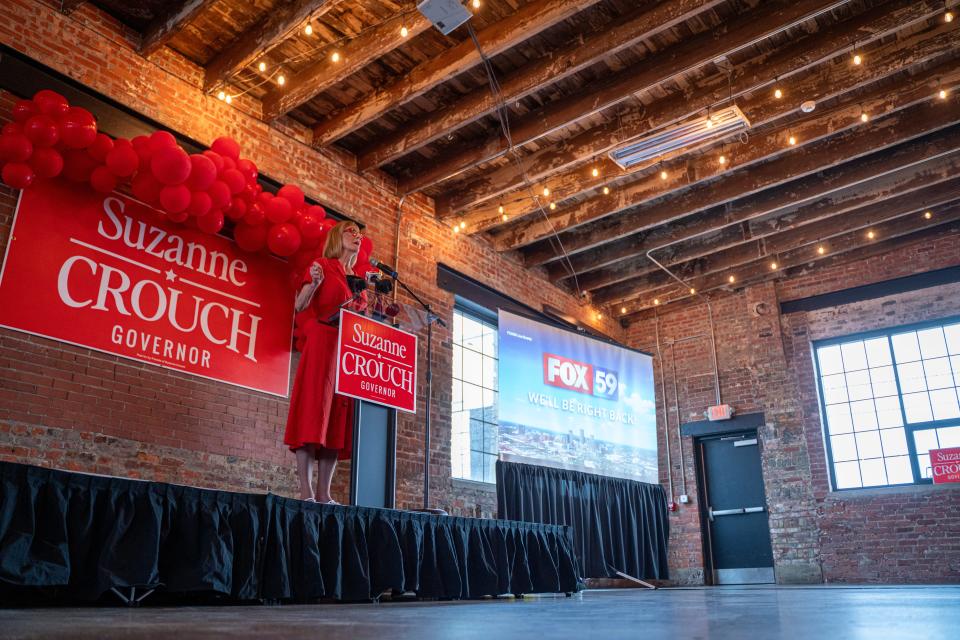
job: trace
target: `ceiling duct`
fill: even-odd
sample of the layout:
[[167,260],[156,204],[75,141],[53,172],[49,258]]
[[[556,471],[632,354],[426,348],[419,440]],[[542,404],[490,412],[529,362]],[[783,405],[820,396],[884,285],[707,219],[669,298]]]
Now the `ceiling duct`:
[[610,158],[622,168],[627,169],[647,161],[660,159],[672,152],[693,148],[750,128],[749,121],[740,109],[735,105],[711,112],[707,118],[702,117],[672,127],[633,141],[619,148],[609,152]]

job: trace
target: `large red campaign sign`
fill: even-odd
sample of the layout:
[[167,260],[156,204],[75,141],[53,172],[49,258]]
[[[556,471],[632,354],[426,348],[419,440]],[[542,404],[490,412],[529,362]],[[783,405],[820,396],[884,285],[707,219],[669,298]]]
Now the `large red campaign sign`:
[[948,483],[956,483],[960,482],[960,447],[943,449],[929,450],[933,481],[935,484]]
[[229,239],[171,224],[160,213],[126,196],[98,194],[83,186],[48,180],[22,192],[0,278],[0,325],[199,376],[279,395],[288,395],[293,298],[287,288],[277,284],[288,282],[287,265],[276,258],[240,252]]
[[344,310],[341,314],[339,329],[336,388],[337,393],[369,401],[412,413],[416,413],[417,336],[359,314]]

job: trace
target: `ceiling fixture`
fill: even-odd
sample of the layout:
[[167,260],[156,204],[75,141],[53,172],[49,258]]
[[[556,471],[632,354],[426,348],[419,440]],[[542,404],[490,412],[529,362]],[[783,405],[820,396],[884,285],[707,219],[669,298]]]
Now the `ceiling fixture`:
[[790,146],[795,146],[797,142],[797,140],[794,135],[793,137],[792,135],[788,137],[788,142]]
[[721,154],[718,161],[721,166],[725,165],[727,161],[727,159],[725,155]]
[[654,305],[658,305],[660,304],[660,300],[658,298],[654,298],[653,303]]
[[930,211],[926,211],[924,214],[924,218],[928,220],[932,218],[932,212]]
[[595,168],[592,169],[592,173],[593,177],[598,177],[599,175],[599,169],[595,167]]
[[504,213],[503,215],[502,213],[502,221],[505,222],[508,220],[508,215]]
[[505,210],[502,204],[498,206],[498,213],[502,215],[503,214]]
[[772,270],[776,270],[778,267],[778,263],[775,261],[774,261],[770,263],[770,266]]
[[481,4],[480,0],[474,0],[472,1],[472,5],[475,9],[479,9],[481,5]]
[[610,189],[608,186],[604,186],[603,189],[604,196],[605,195],[609,195],[610,191]]
[[875,233],[873,230],[869,230],[867,233],[867,238],[872,240],[873,239],[875,238]]
[[629,142],[609,153],[611,159],[624,169],[661,157],[671,152],[703,145],[749,128],[751,123],[736,105],[718,111],[712,112],[706,120],[702,118],[685,122]]
[[227,104],[231,104],[232,102],[232,96],[228,94],[228,95],[225,96],[225,101]]
[[551,202],[549,206],[549,207],[551,210],[555,210],[556,208],[556,204],[555,202]]
[[806,113],[810,113],[814,111],[816,107],[816,102],[812,100],[808,100],[801,103],[800,107],[802,112]]
[[218,99],[222,101],[225,100],[226,95],[224,91],[220,91],[218,94]]
[[463,231],[466,227],[466,223],[465,221],[461,221],[459,224],[459,228]]
[[626,314],[627,312],[627,308],[625,307],[621,307],[621,314]]
[[695,295],[696,293],[696,292],[695,288],[690,288],[689,291],[690,295]]
[[409,32],[406,26],[402,26],[400,31],[401,37],[405,38],[408,36]]
[[549,188],[545,187],[544,186],[543,193],[542,191],[544,197],[548,197],[550,195],[550,191]]
[[734,275],[730,275],[728,278],[728,280],[730,283],[734,283],[735,281],[735,277]]
[[819,255],[821,255],[825,254],[826,249],[825,248],[823,245],[821,245],[817,247],[817,251]]
[[258,68],[260,72],[265,72],[267,67],[266,63],[262,61],[258,64]]
[[304,32],[306,36],[309,36],[313,34],[313,30],[312,25],[308,23],[304,28]]
[[331,60],[335,63],[339,62],[340,58],[340,56],[339,52],[335,51],[331,54]]
[[279,74],[277,78],[277,82],[279,86],[283,86],[285,83],[285,77],[283,74]]

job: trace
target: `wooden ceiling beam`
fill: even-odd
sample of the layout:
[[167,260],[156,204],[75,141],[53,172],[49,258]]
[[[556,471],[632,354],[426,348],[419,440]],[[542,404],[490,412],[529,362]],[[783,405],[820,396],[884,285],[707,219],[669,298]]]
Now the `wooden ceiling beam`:
[[[788,183],[789,196],[782,191],[769,190],[737,200],[737,207],[725,206],[715,207],[672,224],[661,226],[607,243],[602,249],[571,255],[568,260],[558,260],[547,264],[548,276],[555,284],[570,276],[571,270],[578,275],[618,264],[651,249],[660,248],[670,251],[671,246],[708,234],[719,242],[736,232],[736,227],[761,216],[883,178],[960,151],[960,126],[954,126],[901,144],[844,164],[838,164],[815,174]],[[893,178],[892,188],[906,188],[910,181]],[[658,256],[670,260],[672,255],[658,251]]]
[[[413,37],[430,28],[432,24],[417,10],[409,16],[398,15],[395,19],[388,20],[351,40],[339,45],[334,44],[316,54],[314,63],[290,77],[284,87],[274,87],[262,98],[262,111],[264,120],[272,120],[298,107],[337,84],[379,58],[409,41]],[[334,49],[340,54],[340,62],[333,62],[330,57]],[[408,29],[407,39],[400,38],[401,25]]]
[[75,11],[81,5],[86,1],[84,0],[60,0],[60,10],[63,14],[68,15]]
[[[744,109],[751,122],[771,124],[785,117],[794,116],[789,125],[784,125],[768,134],[754,134],[744,146],[732,141],[726,155],[732,155],[732,162],[721,166],[710,155],[699,155],[690,160],[686,154],[668,161],[662,166],[671,178],[662,180],[657,170],[644,170],[630,182],[614,186],[610,196],[594,190],[579,200],[549,213],[546,219],[522,220],[493,231],[494,243],[501,249],[510,249],[534,243],[554,234],[597,223],[604,218],[670,193],[689,189],[700,182],[717,178],[735,168],[744,168],[784,154],[795,154],[799,149],[847,128],[860,126],[860,105],[875,119],[924,100],[935,94],[937,82],[960,83],[960,69],[954,56],[937,66],[904,78],[894,90],[878,81],[905,71],[903,52],[891,52],[892,59],[884,59],[862,74],[864,83],[871,86],[860,93],[855,92],[859,79],[842,77],[831,80],[830,67],[812,76],[809,89],[804,81],[802,95],[811,95],[813,100],[838,96],[839,107],[826,113],[798,114],[796,105],[782,105],[768,96],[756,98]],[[912,53],[920,64],[960,50],[960,32],[954,30],[917,44]],[[792,147],[786,142],[793,135],[797,144]],[[717,148],[730,141],[725,139],[712,145]],[[811,87],[822,86],[833,87],[819,90]],[[821,96],[831,91],[833,96]]]
[[[405,75],[329,116],[314,126],[314,144],[318,146],[328,145],[351,131],[363,127],[391,110],[409,102],[436,86],[480,63],[482,57],[470,37],[455,46],[419,65]],[[485,28],[475,35],[486,57],[493,57],[590,6],[599,0],[534,0],[507,17]]]
[[[516,120],[511,127],[511,138],[514,146],[521,146],[615,105],[632,96],[686,72],[695,69],[790,28],[790,27],[847,3],[839,0],[800,0],[792,3],[766,2],[759,7],[726,22],[720,27],[704,32],[650,56],[639,63],[612,74],[595,83],[587,90],[548,104]],[[487,144],[473,145],[475,158],[479,163],[505,154],[509,146],[502,134],[491,138]],[[436,200],[437,215],[446,215],[458,209],[457,200],[449,197]]]
[[[695,116],[710,107],[761,89],[779,78],[789,90],[787,99],[777,105],[781,111],[791,105],[796,108],[791,98],[804,93],[794,86],[792,76],[832,59],[851,49],[854,41],[863,46],[943,10],[937,0],[898,0],[830,26],[818,33],[799,39],[785,47],[749,60],[732,69],[730,76],[716,74],[679,93],[670,95],[643,107],[630,107],[609,122],[586,130],[566,140],[545,146],[523,157],[525,173],[533,181],[549,180],[554,191],[568,197],[599,186],[614,177],[626,174],[603,154],[631,139]],[[498,217],[489,216],[489,207],[474,211],[474,205],[502,197],[509,202],[513,199],[508,192],[522,188],[524,179],[512,164],[494,169],[456,188],[456,195],[439,198],[448,203],[438,212],[442,217],[462,208],[466,213],[468,226],[479,231],[500,223]],[[522,191],[518,203],[511,207],[514,219],[537,212],[531,202],[523,200]],[[603,165],[599,179],[589,176],[589,167],[576,167],[594,159],[594,164]],[[810,82],[814,92],[826,92],[834,85]],[[752,100],[753,105],[769,97],[769,92],[765,91]],[[441,167],[447,160],[438,157],[436,164]],[[866,75],[873,76],[872,64]],[[644,167],[631,169],[631,173]]]
[[[906,242],[915,234],[928,234],[939,228],[952,228],[960,219],[960,201],[931,208],[932,218],[928,220],[922,216],[923,208],[916,208],[913,216],[902,216],[871,227],[875,233],[875,240],[867,239],[863,230],[852,231],[830,238],[829,251],[821,256],[817,251],[818,241],[794,249],[778,256],[778,270],[771,269],[769,258],[762,258],[729,271],[710,274],[693,278],[687,283],[695,288],[698,296],[714,291],[730,291],[771,279],[781,278],[787,273],[808,272],[819,264],[836,264],[845,253],[858,252],[858,258],[885,253]],[[639,293],[637,297],[619,305],[627,309],[627,313],[616,313],[624,321],[629,322],[645,311],[695,298],[678,284]],[[730,274],[736,278],[732,286],[728,280]],[[654,299],[659,300],[659,305],[654,304]]]
[[[499,80],[501,99],[504,104],[510,104],[544,87],[557,82],[600,60],[681,24],[695,15],[721,4],[725,0],[677,0],[638,8],[627,15],[615,18],[608,23],[596,27],[589,33],[563,47],[525,65],[507,77]],[[492,112],[497,108],[497,102],[491,91],[473,91],[451,104],[410,122],[358,154],[358,170],[364,171],[387,164],[432,142],[450,131],[471,123]]]
[[[804,207],[792,214],[765,221],[755,226],[757,233],[756,237],[696,259],[670,266],[671,271],[685,280],[719,273],[726,278],[738,267],[760,260],[775,261],[780,265],[780,256],[811,243],[822,243],[825,248],[832,246],[831,238],[854,231],[883,226],[886,221],[914,215],[922,217],[922,209],[931,209],[960,199],[960,180],[956,179],[957,171],[955,161],[950,178],[930,187],[859,207],[827,206],[821,211],[814,204]],[[672,285],[677,282],[664,271],[658,269],[594,290],[591,300],[595,305],[606,305],[639,296],[644,296],[646,292]]]
[[206,66],[203,89],[207,93],[215,91],[225,84],[238,72],[251,64],[290,37],[309,20],[319,17],[338,4],[342,0],[291,0],[287,2],[280,2],[255,26],[239,35],[234,42],[218,53]]
[[[614,241],[772,187],[907,141],[947,127],[960,121],[960,103],[930,100],[916,105],[837,136],[829,138],[741,171],[734,171],[720,179],[699,185],[669,198],[658,199],[623,215],[611,216],[589,225],[559,235],[567,256],[610,243]],[[558,258],[549,240],[544,240],[526,248],[523,253],[527,266],[544,264]]]
[[142,56],[147,57],[161,48],[169,41],[178,34],[198,15],[214,4],[215,0],[182,0],[174,3],[162,14],[157,16],[146,28],[143,32],[139,50]]

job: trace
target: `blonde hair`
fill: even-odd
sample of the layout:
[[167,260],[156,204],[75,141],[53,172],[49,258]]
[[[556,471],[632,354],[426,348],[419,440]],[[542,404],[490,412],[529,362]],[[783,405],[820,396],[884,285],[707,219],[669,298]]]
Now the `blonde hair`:
[[[323,252],[323,258],[341,259],[343,253],[342,235],[349,228],[356,229],[359,233],[359,226],[354,222],[347,220],[338,223],[329,230]],[[356,262],[358,254],[354,254],[348,266],[352,269]]]

